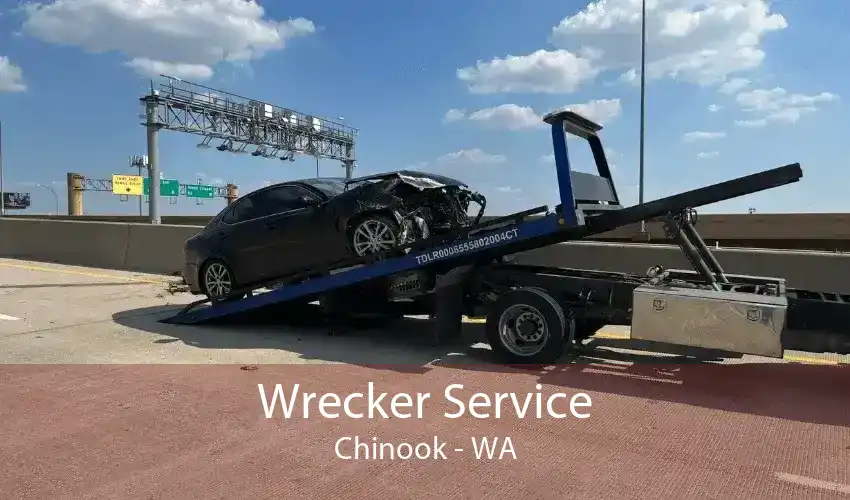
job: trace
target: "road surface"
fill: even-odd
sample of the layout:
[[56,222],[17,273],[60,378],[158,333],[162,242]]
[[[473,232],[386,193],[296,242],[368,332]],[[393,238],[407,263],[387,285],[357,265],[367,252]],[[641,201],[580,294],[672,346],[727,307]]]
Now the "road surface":
[[[426,321],[405,320],[389,328],[336,332],[323,327],[288,327],[272,322],[210,327],[164,325],[156,321],[194,297],[168,291],[168,277],[0,259],[0,420],[3,424],[1,492],[14,499],[180,498],[185,499],[373,498],[460,499],[503,498],[548,499],[564,497],[609,499],[698,498],[850,498],[850,406],[846,402],[850,370],[835,357],[789,353],[788,362],[751,358],[700,362],[691,358],[646,352],[612,328],[599,333],[585,359],[522,371],[490,363],[486,347],[476,343],[482,325],[470,322],[465,341],[445,349],[429,346]],[[422,406],[422,418],[323,418],[315,406],[306,420],[300,412],[285,419],[279,406],[268,419],[258,383],[269,401],[277,383],[288,397],[297,383],[301,392],[367,393],[370,382],[376,392],[387,393],[383,406],[397,393],[429,393]],[[547,396],[563,392],[552,408],[567,418],[519,418],[509,398],[502,406],[502,418],[475,418],[468,409],[459,419],[445,416],[459,409],[443,392],[452,384],[464,385],[449,394],[465,403],[472,394],[516,393],[520,408],[527,394],[542,393],[544,414]],[[405,444],[432,443],[444,443],[445,458],[389,459],[389,449],[405,454]],[[373,438],[386,444],[384,460],[349,459],[356,438],[369,445]],[[475,457],[484,437],[499,440],[493,459]],[[570,414],[569,398],[584,393],[592,405],[573,408],[588,419]],[[362,403],[351,411],[366,411]]]

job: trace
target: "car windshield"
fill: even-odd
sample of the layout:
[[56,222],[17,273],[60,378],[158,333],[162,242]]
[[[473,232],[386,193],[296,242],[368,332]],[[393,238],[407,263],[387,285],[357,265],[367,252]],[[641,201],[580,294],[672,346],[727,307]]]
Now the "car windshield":
[[334,197],[344,192],[346,187],[345,180],[338,178],[315,178],[313,179],[308,179],[301,181],[304,183],[321,191],[329,197]]

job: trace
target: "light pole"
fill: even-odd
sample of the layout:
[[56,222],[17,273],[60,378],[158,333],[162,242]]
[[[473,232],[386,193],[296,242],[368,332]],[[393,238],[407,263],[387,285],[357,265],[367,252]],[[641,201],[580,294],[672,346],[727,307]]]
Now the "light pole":
[[6,216],[5,201],[5,193],[3,187],[3,166],[2,153],[3,149],[2,142],[2,121],[0,121],[0,216]]
[[[646,58],[646,0],[642,0],[641,27],[641,59],[640,82],[640,132],[639,155],[639,204],[644,203],[644,161],[645,139],[645,80]],[[642,219],[640,227],[641,236],[646,234],[646,224]]]
[[52,186],[43,185],[43,184],[36,183],[35,185],[42,188],[47,189],[53,194],[55,201],[55,215],[59,216],[59,199],[58,195]]

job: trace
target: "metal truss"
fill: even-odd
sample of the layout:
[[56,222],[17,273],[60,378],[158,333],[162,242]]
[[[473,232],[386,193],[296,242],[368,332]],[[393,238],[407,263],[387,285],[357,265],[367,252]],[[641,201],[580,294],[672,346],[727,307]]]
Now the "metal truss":
[[294,155],[302,154],[331,159],[353,164],[355,157],[354,147],[357,129],[335,122],[304,114],[298,112],[163,75],[164,81],[155,89],[152,81],[152,92],[141,99],[149,123],[152,119],[160,128],[203,136],[200,148],[213,147],[212,141],[222,141],[215,148],[221,151],[250,153],[255,156],[285,160],[294,160]]
[[[112,180],[108,179],[93,179],[84,177],[81,181],[82,185],[82,189],[75,189],[79,191],[113,192]],[[214,197],[219,198],[227,198],[228,192],[228,186],[212,186],[214,189]],[[187,184],[180,183],[179,186],[178,196],[186,197],[186,190]],[[190,184],[189,185],[195,186],[199,184]],[[200,200],[204,198],[196,198]]]

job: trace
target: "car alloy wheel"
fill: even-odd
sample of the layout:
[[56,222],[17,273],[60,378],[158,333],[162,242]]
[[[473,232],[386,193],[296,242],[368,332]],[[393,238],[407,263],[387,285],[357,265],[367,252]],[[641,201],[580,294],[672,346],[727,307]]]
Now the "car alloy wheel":
[[396,247],[398,242],[397,231],[391,224],[381,218],[369,218],[358,224],[353,233],[353,245],[356,255],[361,256],[384,251]]
[[230,271],[225,264],[215,261],[206,266],[204,273],[204,286],[206,294],[212,298],[219,298],[227,295],[232,291],[233,285],[233,279]]

